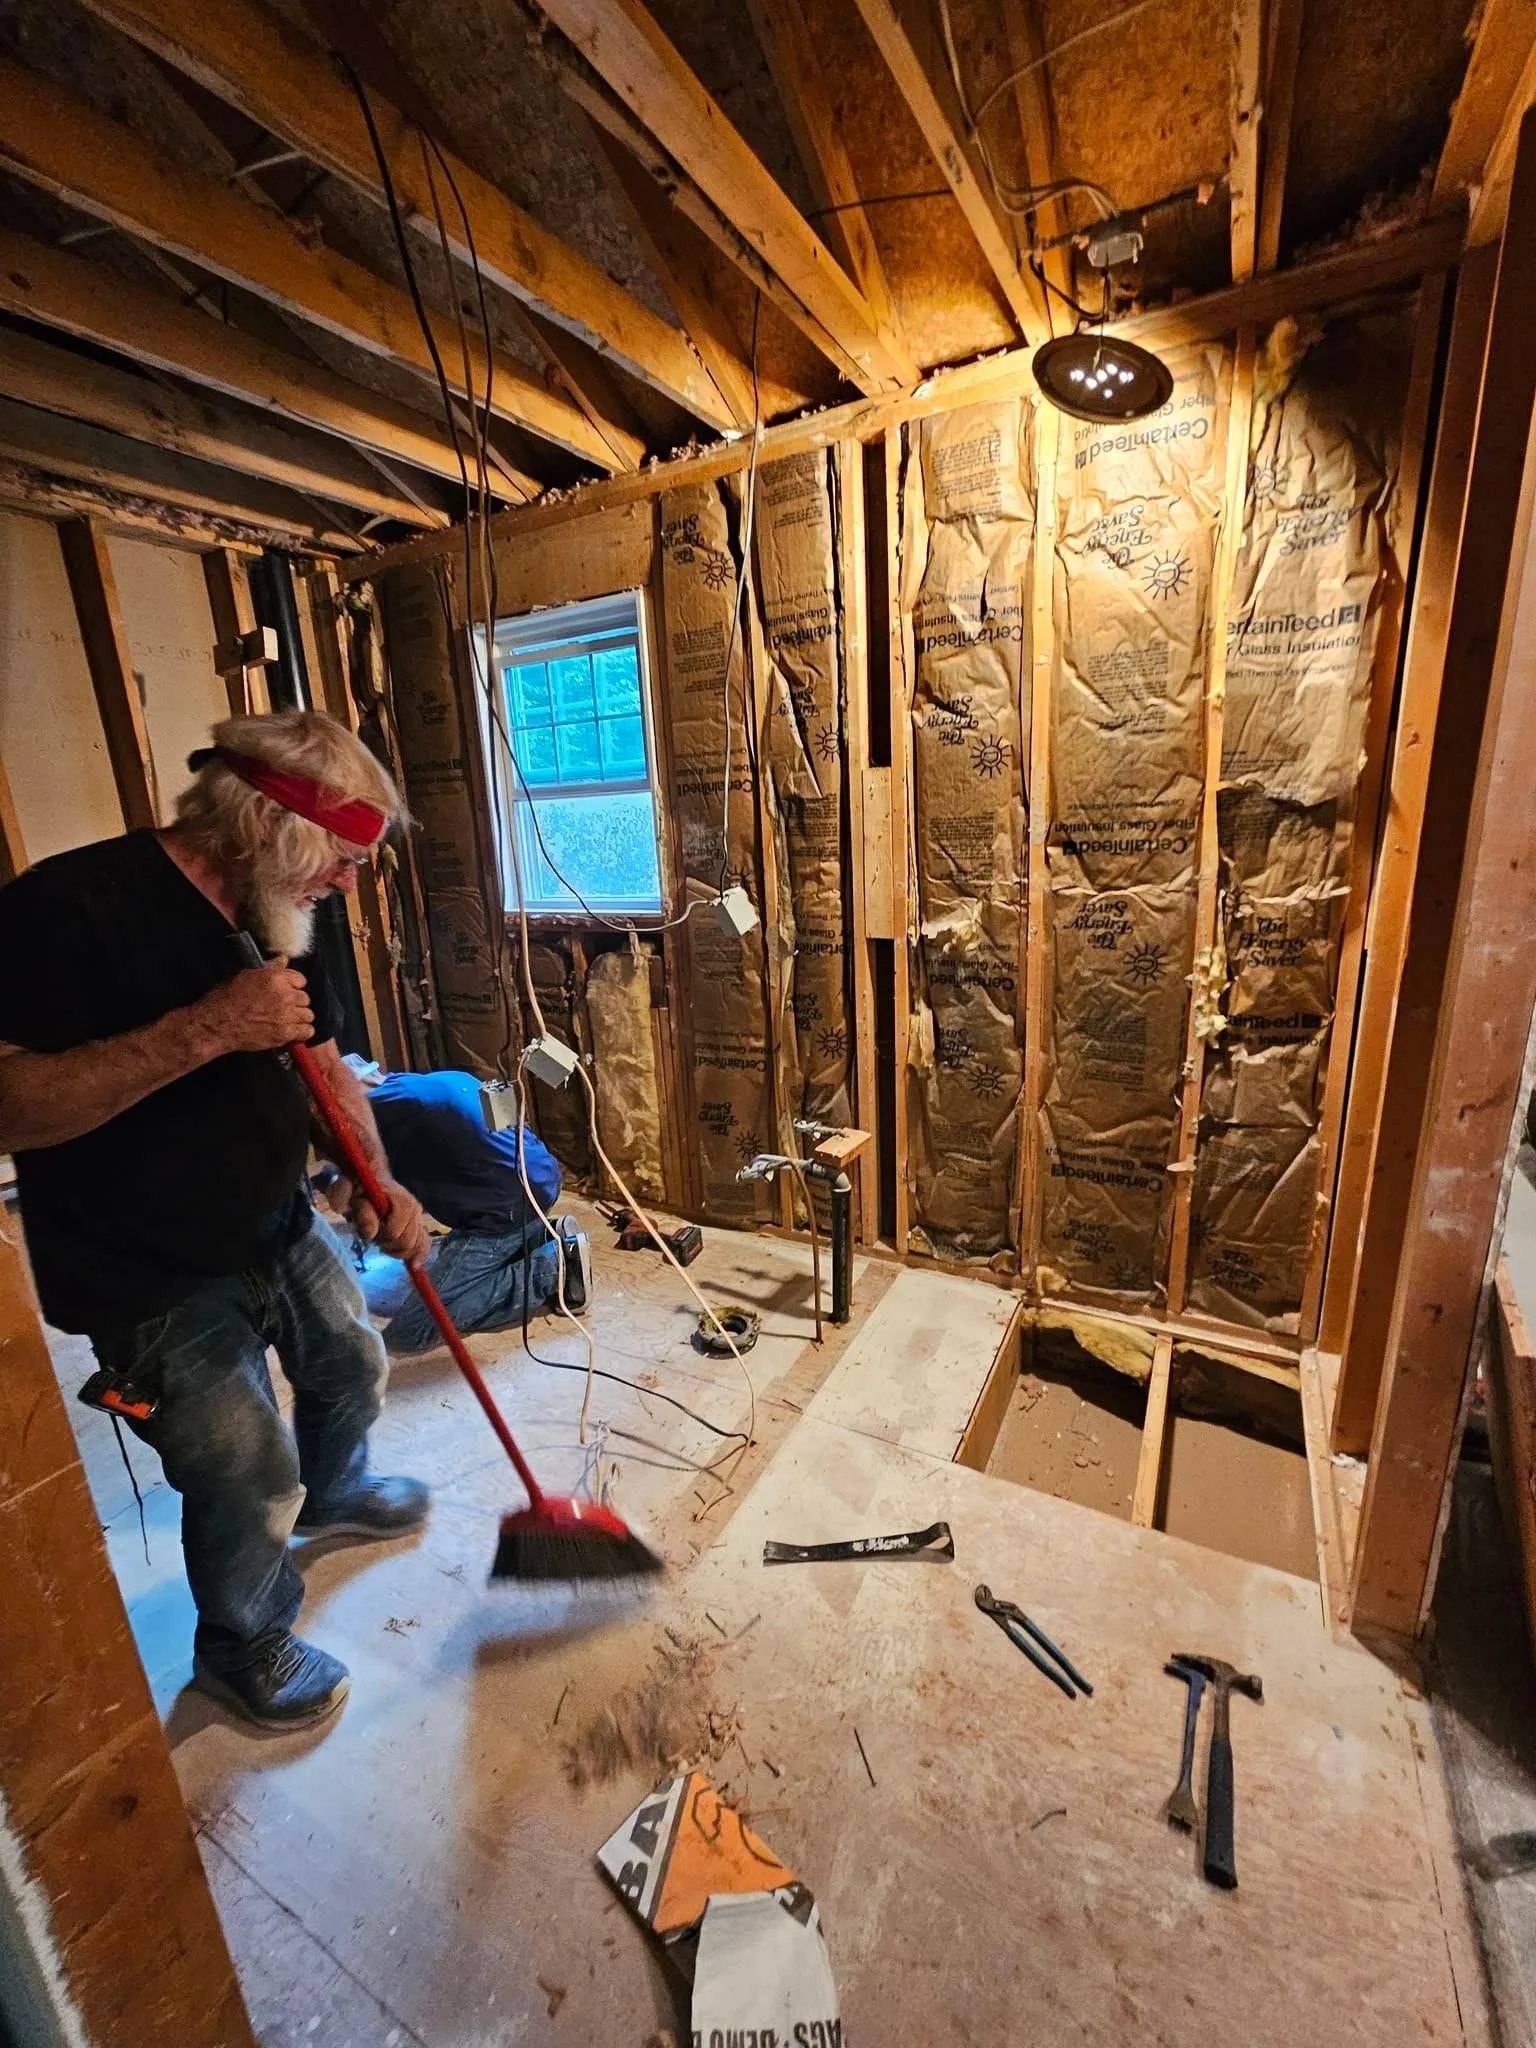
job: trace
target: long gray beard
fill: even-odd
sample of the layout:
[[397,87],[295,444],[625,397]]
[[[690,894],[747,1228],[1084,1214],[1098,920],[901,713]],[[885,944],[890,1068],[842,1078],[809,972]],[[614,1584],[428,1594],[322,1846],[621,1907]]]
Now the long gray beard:
[[265,887],[258,876],[253,886],[248,914],[257,934],[269,952],[283,955],[292,961],[309,954],[313,941],[315,917],[314,907],[296,903],[292,899]]

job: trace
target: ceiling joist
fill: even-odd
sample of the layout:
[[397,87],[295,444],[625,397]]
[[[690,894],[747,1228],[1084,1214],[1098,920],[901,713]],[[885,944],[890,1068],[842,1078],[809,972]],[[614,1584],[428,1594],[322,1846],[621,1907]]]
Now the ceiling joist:
[[1260,161],[1262,129],[1265,45],[1265,0],[1233,0],[1231,71],[1232,97],[1231,136],[1228,176],[1230,211],[1231,275],[1234,286],[1250,280],[1256,269],[1260,194]]
[[[384,200],[383,182],[356,93],[323,50],[252,0],[87,0],[93,11],[241,110],[306,157],[379,202]],[[663,321],[452,153],[443,152],[468,217],[476,256],[485,276],[712,425],[728,425],[729,416],[686,336]],[[370,101],[401,214],[435,240],[436,218],[421,145],[415,127],[399,109],[370,93]],[[461,261],[470,261],[469,241],[451,195],[441,194],[445,232]]]
[[638,0],[543,0],[543,10],[613,93],[760,257],[774,276],[855,367],[860,389],[877,390],[914,380],[920,372],[896,336],[883,327],[870,305]]
[[[1001,0],[1015,105],[1026,174],[1032,189],[1048,188],[1057,178],[1054,120],[1042,38],[1034,0]],[[1067,246],[1043,249],[1039,261],[1047,283],[1046,312],[1052,331],[1067,333],[1074,327],[1072,258]],[[1048,241],[1068,229],[1066,209],[1062,199],[1047,199],[1034,212],[1034,227],[1037,238]]]
[[[433,361],[407,294],[325,247],[311,247],[290,225],[213,179],[184,170],[125,127],[37,74],[0,60],[0,164],[78,207],[254,292],[276,306],[435,381]],[[606,470],[614,466],[609,446],[580,411],[498,351],[493,360],[492,412]],[[488,366],[478,340],[468,337],[469,381],[463,375],[460,339],[452,320],[428,313],[449,386],[472,398],[485,390]]]
[[446,528],[449,516],[400,493],[383,490],[363,465],[349,463],[344,451],[324,442],[317,451],[305,437],[269,419],[242,414],[23,334],[0,329],[0,385],[10,397],[177,453],[207,461],[379,517],[419,528]]
[[963,134],[964,124],[951,82],[923,63],[906,8],[896,0],[856,0],[857,8],[966,219],[1024,339],[1037,344],[1049,338],[1051,329],[1043,289],[1032,274],[1019,267],[1009,222],[973,158]]
[[1293,125],[1305,0],[1269,0],[1263,93],[1259,202],[1254,269],[1261,274],[1273,270],[1278,262]]
[[1436,171],[1432,203],[1437,211],[1455,207],[1482,181],[1502,135],[1517,127],[1525,106],[1520,96],[1536,42],[1536,7],[1531,0],[1486,0],[1478,21],[1476,38]]

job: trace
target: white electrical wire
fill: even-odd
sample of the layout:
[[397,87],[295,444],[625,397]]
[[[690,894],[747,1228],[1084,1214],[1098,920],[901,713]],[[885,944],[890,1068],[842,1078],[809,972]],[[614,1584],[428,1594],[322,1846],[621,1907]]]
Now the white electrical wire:
[[[578,1426],[578,1441],[585,1445],[590,1402],[594,1383],[595,1347],[589,1329],[568,1305],[565,1298],[565,1274],[564,1241],[535,1195],[527,1172],[525,1146],[527,1103],[524,1069],[526,1050],[518,1063],[516,1084],[518,1101],[517,1158],[519,1176],[526,1199],[556,1247],[556,1299],[559,1310],[572,1324],[585,1344],[587,1363]],[[525,1267],[525,1288],[530,1269]]]

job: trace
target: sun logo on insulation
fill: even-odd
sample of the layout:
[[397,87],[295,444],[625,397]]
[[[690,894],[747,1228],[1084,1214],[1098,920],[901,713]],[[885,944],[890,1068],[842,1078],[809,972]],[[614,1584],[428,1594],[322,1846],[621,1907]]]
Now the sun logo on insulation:
[[1170,598],[1182,593],[1191,575],[1191,567],[1188,557],[1180,555],[1153,556],[1145,569],[1145,585],[1154,598]]
[[835,726],[828,724],[820,728],[815,737],[815,747],[820,759],[824,762],[830,763],[837,759],[840,752],[838,734]]
[[997,738],[979,738],[973,742],[971,757],[974,770],[985,779],[995,779],[1003,774],[1007,765],[1010,750],[1007,743]]
[[1127,972],[1133,981],[1144,987],[1149,987],[1160,979],[1164,970],[1163,949],[1148,943],[1135,947],[1127,959]]
[[744,1129],[735,1137],[734,1144],[737,1157],[743,1165],[749,1164],[757,1155],[759,1148],[756,1134],[749,1130]]
[[973,1059],[967,1068],[965,1076],[968,1087],[973,1094],[982,1100],[994,1100],[1002,1093],[1003,1077],[996,1069],[979,1059]]

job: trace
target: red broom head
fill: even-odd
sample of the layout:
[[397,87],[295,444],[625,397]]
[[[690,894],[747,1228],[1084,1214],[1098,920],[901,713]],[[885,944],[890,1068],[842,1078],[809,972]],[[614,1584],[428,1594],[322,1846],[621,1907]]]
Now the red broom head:
[[624,1578],[662,1573],[665,1564],[608,1508],[587,1500],[544,1496],[537,1507],[526,1508],[502,1518],[491,1581],[506,1579],[560,1581]]

